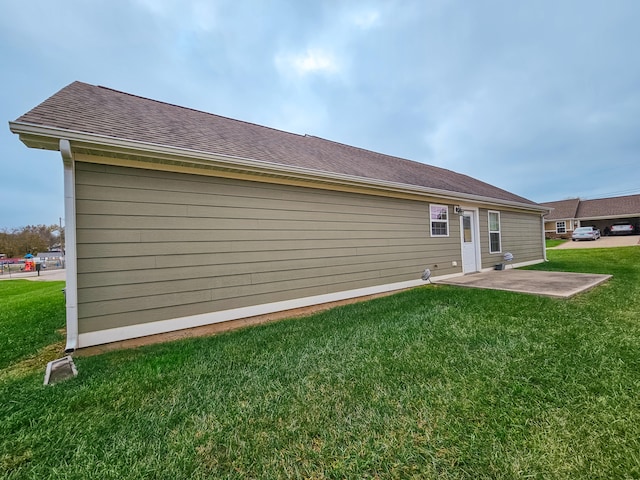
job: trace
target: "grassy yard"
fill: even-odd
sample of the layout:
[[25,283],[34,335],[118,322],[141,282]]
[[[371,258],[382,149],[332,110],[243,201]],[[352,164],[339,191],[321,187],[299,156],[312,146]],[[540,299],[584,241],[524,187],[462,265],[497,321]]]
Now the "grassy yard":
[[611,282],[567,301],[512,293],[431,285],[369,302],[346,306],[305,318],[278,322],[219,335],[76,359],[80,376],[55,386],[43,387],[44,363],[36,369],[15,369],[31,352],[56,339],[55,329],[63,325],[63,309],[56,296],[48,297],[36,283],[17,288],[0,281],[3,303],[32,289],[21,309],[47,312],[26,318],[39,318],[55,332],[34,334],[34,320],[25,321],[21,334],[40,338],[36,343],[13,347],[0,372],[0,475],[6,478],[107,479],[134,478],[422,478],[467,479],[523,478],[610,479],[640,478],[640,247],[608,249],[548,251],[550,262],[535,268],[613,274]]
[[562,244],[566,242],[568,240],[562,239],[545,239],[546,248],[552,248]]
[[0,283],[0,337],[2,341],[2,347],[0,351],[0,370],[8,366],[26,358],[37,351],[44,351],[59,348],[64,348],[62,328],[64,327],[64,296],[62,292],[65,282],[36,282],[25,280],[5,280]]

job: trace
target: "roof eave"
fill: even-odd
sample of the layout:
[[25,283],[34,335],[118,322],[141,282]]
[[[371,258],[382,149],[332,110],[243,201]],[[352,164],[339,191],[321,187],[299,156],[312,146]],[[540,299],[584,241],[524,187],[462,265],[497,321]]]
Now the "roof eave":
[[11,132],[18,135],[23,143],[30,148],[36,148],[59,151],[59,139],[66,139],[75,144],[107,147],[143,153],[147,156],[159,155],[176,157],[182,160],[188,158],[191,163],[198,164],[216,165],[226,169],[232,168],[255,173],[282,176],[291,178],[327,182],[352,186],[367,187],[381,190],[425,196],[436,196],[458,202],[462,200],[485,203],[490,205],[505,206],[537,212],[542,214],[547,213],[552,209],[540,205],[506,200],[489,197],[375,179],[268,162],[252,159],[164,145],[119,138],[23,122],[8,122]]
[[633,217],[640,215],[640,211],[636,213],[626,213],[618,214],[604,215],[582,216],[576,218],[579,220],[585,220],[583,221],[592,220],[598,220],[617,219],[621,219]]

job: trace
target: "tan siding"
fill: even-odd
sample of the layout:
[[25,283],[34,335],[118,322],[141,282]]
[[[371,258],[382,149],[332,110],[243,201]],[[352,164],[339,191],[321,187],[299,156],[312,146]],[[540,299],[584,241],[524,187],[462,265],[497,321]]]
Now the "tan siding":
[[[210,276],[229,276],[249,273],[260,274],[264,273],[273,275],[286,274],[298,275],[301,271],[308,275],[314,275],[319,268],[325,267],[327,261],[322,257],[317,258],[291,259],[276,261],[263,261],[251,263],[239,263],[181,266],[170,268],[156,268],[150,269],[148,264],[144,264],[144,268],[136,270],[125,270],[101,271],[79,274],[79,280],[86,289],[96,287],[100,289],[114,285],[132,285],[167,281],[173,279],[197,279]],[[385,268],[395,265],[405,265],[415,261],[415,251],[379,255],[366,255],[343,257],[340,264],[343,268],[355,268],[361,265],[363,269],[368,265],[378,266]],[[425,250],[425,256],[429,255],[430,259],[438,258]],[[437,252],[442,255],[448,255],[446,251]]]
[[[76,196],[90,199],[111,201],[115,200],[134,202],[144,198],[145,202],[173,205],[205,205],[253,208],[264,208],[262,200],[268,199],[270,208],[278,208],[288,211],[342,211],[341,196],[332,191],[296,188],[284,189],[279,185],[221,178],[181,174],[174,174],[158,171],[144,170],[143,183],[138,177],[131,178],[125,172],[142,170],[85,163],[83,169],[83,184],[77,184]],[[405,206],[408,210],[398,212],[392,207],[393,203],[372,205],[367,195],[350,195],[350,205],[353,211],[364,214],[369,213],[411,217],[416,210],[420,210],[422,205],[419,201]],[[302,190],[306,193],[300,204],[300,194]],[[215,191],[215,198],[210,197]]]
[[96,258],[156,255],[172,255],[179,250],[183,254],[197,254],[245,252],[266,252],[316,249],[321,248],[327,250],[343,247],[356,247],[363,251],[367,248],[417,246],[422,243],[419,239],[409,238],[405,239],[323,239],[320,248],[317,240],[306,239],[302,240],[243,241],[207,242],[177,242],[128,244],[124,243],[112,244],[91,244],[83,245],[78,251],[78,258]]
[[108,300],[114,300],[152,295],[158,295],[175,292],[186,292],[207,289],[219,289],[223,287],[238,286],[250,284],[254,285],[291,280],[303,280],[328,277],[339,275],[343,276],[355,273],[376,273],[388,271],[394,274],[405,270],[415,273],[415,260],[401,261],[333,266],[329,267],[321,266],[314,269],[305,269],[262,272],[258,273],[253,272],[236,275],[226,275],[214,277],[179,279],[174,278],[162,281],[139,283],[133,287],[129,284],[125,284],[87,288],[83,289],[83,298],[85,302],[94,302]]
[[423,202],[228,179],[82,163],[77,163],[78,312],[80,333],[167,319],[417,279],[425,267],[438,264],[437,274],[458,273],[461,267],[451,267],[452,260],[460,261],[459,224],[451,220],[449,238],[429,238],[429,202],[442,203],[428,198]]
[[[154,307],[133,312],[119,313],[101,316],[85,317],[79,325],[79,333],[86,333],[107,328],[113,328],[155,321],[162,319],[178,318],[191,315],[204,314],[209,312],[240,308],[247,305],[247,299],[243,296],[233,296],[209,302],[195,303],[184,303],[183,299],[178,298],[175,305],[162,306],[162,302],[156,302]],[[321,294],[326,294],[334,292],[367,287],[372,284],[368,278],[366,281],[351,281],[326,285],[314,285],[313,287],[301,288],[252,295],[250,305],[258,305],[266,303],[288,300],[292,298],[301,298]],[[405,274],[385,278],[389,283],[400,282],[407,279]]]
[[[78,233],[78,241],[84,244],[109,242],[113,244],[142,242],[149,243],[176,242],[231,241],[264,240],[262,241],[290,239],[290,232],[278,230],[153,230],[138,231],[119,229],[120,230],[100,230],[84,230]],[[391,230],[366,231],[352,230],[346,231],[330,230],[298,231],[297,238],[304,240],[311,239],[322,239],[329,240],[345,238],[350,239],[360,239],[383,238],[391,239],[400,238],[409,238],[424,239],[424,231],[419,228],[412,232],[405,230],[401,231]]]
[[[111,215],[136,217],[141,216],[149,216],[162,218],[177,217],[195,218],[211,220],[226,219],[238,220],[253,219],[260,220],[266,218],[273,220],[329,222],[353,222],[365,224],[373,222],[377,224],[379,218],[384,217],[392,224],[404,224],[411,223],[412,218],[385,212],[369,213],[347,213],[336,210],[325,212],[297,210],[286,210],[261,207],[225,207],[154,204],[135,202],[112,201],[108,202],[101,201],[86,200],[78,207],[77,215]],[[135,211],[135,215],[130,214]]]
[[501,253],[489,254],[488,210],[480,209],[480,228],[482,259],[482,268],[489,268],[502,261],[504,253],[509,252],[513,254],[515,263],[539,260],[543,259],[543,252],[544,246],[542,241],[541,222],[539,215],[508,211],[500,211],[501,233],[501,242],[502,249]]
[[[306,230],[308,226],[298,220],[243,218],[204,218],[194,217],[146,216],[124,215],[106,213],[98,215],[78,215],[78,222],[88,229],[160,229],[164,228],[177,229],[227,230]],[[313,223],[321,230],[339,230],[344,229],[345,223],[349,223],[351,229],[360,231],[367,230],[390,230],[407,229],[415,231],[423,231],[424,225],[403,224],[402,222],[393,221],[390,217],[378,217],[385,218],[385,223],[376,223],[372,218],[365,222],[318,221]]]

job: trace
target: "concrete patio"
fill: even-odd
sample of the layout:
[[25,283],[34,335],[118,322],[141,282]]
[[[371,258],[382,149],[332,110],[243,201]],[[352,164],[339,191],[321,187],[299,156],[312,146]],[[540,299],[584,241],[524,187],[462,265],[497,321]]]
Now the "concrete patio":
[[609,280],[613,276],[609,275],[536,271],[510,269],[501,271],[491,271],[471,274],[445,280],[440,280],[433,283],[485,289],[502,290],[561,298],[569,298],[577,294],[593,288]]

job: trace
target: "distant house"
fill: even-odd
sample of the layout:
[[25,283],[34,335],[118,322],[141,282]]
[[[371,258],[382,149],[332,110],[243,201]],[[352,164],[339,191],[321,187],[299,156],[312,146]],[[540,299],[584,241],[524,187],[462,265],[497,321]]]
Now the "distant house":
[[544,261],[543,215],[548,209],[517,195],[459,173],[310,136],[294,134],[131,95],[111,89],[74,82],[9,125],[28,147],[60,151],[64,162],[67,284],[67,350],[359,297],[421,285],[422,270],[429,267],[433,278],[460,275],[493,268],[509,251],[518,266]]
[[579,222],[576,217],[580,199],[571,199],[553,202],[547,202],[540,204],[552,209],[544,218],[545,222],[544,227],[546,238],[570,238],[573,230],[579,226]]
[[637,227],[640,225],[640,195],[623,196],[588,200],[572,199],[541,203],[541,205],[552,209],[545,217],[545,234],[547,238],[570,238],[574,229],[581,226],[593,226],[599,229],[603,234],[607,234],[612,224],[619,222],[628,222]]
[[38,252],[34,257],[40,262],[46,264],[52,264],[56,263],[60,265],[64,265],[64,254],[60,251],[48,251],[46,252]]

